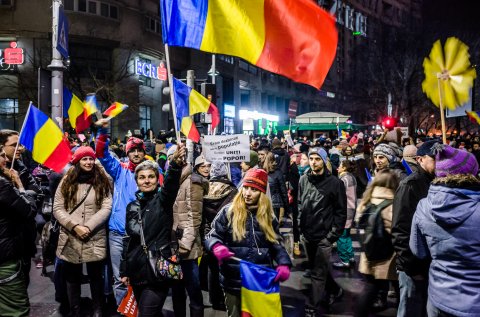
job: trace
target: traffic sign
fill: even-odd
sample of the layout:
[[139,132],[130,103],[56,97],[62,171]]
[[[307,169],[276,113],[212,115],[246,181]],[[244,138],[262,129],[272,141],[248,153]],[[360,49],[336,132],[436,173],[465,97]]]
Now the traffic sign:
[[63,9],[63,7],[59,7],[59,16],[57,34],[57,44],[56,48],[59,53],[66,59],[69,57],[68,48],[68,21]]

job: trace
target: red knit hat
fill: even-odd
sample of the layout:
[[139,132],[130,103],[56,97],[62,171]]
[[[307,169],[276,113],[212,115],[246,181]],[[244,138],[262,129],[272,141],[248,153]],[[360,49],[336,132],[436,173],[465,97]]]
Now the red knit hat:
[[94,151],[91,147],[87,146],[82,146],[78,148],[77,149],[72,156],[71,163],[73,164],[75,164],[79,161],[84,157],[91,157],[96,160],[96,156]]
[[244,178],[243,182],[243,186],[246,186],[255,188],[259,190],[264,193],[266,193],[266,191],[268,183],[268,175],[265,170],[253,168],[253,169],[248,170]]
[[126,153],[128,153],[131,149],[135,148],[139,148],[144,150],[145,152],[145,145],[143,141],[143,140],[140,139],[135,137],[130,137],[128,140],[126,145],[125,148]]

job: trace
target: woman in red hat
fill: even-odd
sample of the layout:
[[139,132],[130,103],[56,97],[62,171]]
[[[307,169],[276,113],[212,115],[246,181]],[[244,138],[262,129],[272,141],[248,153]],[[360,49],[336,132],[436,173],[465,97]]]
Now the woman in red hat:
[[103,261],[106,257],[107,251],[107,244],[105,224],[110,214],[112,205],[112,186],[104,170],[95,164],[95,154],[92,148],[83,145],[76,150],[71,161],[72,165],[61,181],[55,196],[53,210],[54,216],[61,226],[56,255],[64,262],[64,272],[67,284],[67,294],[71,312],[71,316],[80,316],[80,303],[82,272],[83,263],[87,263],[87,271],[89,276],[94,312],[93,316],[97,317],[102,316],[103,288]]
[[273,267],[273,260],[277,263],[277,272],[276,281],[284,281],[288,279],[290,274],[291,261],[285,249],[280,243],[280,237],[278,229],[278,222],[273,214],[272,204],[266,194],[268,179],[267,173],[261,169],[251,169],[245,175],[241,191],[235,196],[232,203],[224,207],[218,214],[212,224],[212,229],[206,238],[205,244],[208,250],[213,253],[220,263],[221,275],[220,281],[225,293],[225,302],[229,316],[241,316],[241,300],[240,296],[241,282],[239,262],[229,259],[234,256],[243,260],[268,267]]

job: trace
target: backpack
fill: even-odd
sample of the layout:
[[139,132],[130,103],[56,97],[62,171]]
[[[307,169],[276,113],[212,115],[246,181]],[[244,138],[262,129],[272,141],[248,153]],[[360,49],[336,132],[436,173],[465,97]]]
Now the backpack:
[[393,203],[393,200],[386,199],[381,203],[377,205],[372,204],[368,204],[360,218],[357,226],[360,232],[360,238],[363,251],[369,261],[380,261],[389,259],[393,255],[394,251],[391,236],[385,229],[381,213],[382,210]]

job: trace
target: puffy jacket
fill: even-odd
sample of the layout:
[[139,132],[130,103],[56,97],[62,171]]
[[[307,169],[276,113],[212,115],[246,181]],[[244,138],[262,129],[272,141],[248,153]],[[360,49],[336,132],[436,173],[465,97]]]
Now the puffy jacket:
[[[113,231],[121,235],[125,235],[125,215],[126,207],[128,204],[136,199],[135,194],[137,187],[133,170],[129,168],[128,163],[122,163],[114,157],[111,154],[108,150],[109,142],[106,135],[101,129],[96,141],[96,155],[108,174],[112,177],[114,184],[114,188],[112,204],[112,211],[109,220],[108,227],[110,231]],[[160,175],[163,172],[159,169]]]
[[127,220],[126,227],[126,235],[123,239],[123,248],[120,266],[120,277],[129,277],[131,285],[156,284],[158,280],[151,269],[141,244],[139,219],[138,212],[140,210],[142,214],[142,218],[144,233],[146,244],[149,248],[159,247],[167,245],[171,242],[173,221],[173,205],[179,189],[180,183],[181,168],[172,162],[166,174],[164,186],[156,192],[144,195],[141,191],[136,193],[136,200],[131,203],[127,206],[126,215]]
[[430,184],[434,177],[426,172],[419,166],[419,171],[412,174],[400,182],[400,184],[394,196],[393,209],[392,235],[394,248],[397,255],[396,260],[397,269],[404,272],[410,276],[421,275],[427,278],[430,263],[430,259],[421,260],[414,256],[411,251],[409,245],[412,221],[416,209],[419,201],[427,196],[428,191]]
[[314,175],[310,169],[300,178],[298,198],[299,214],[299,225],[304,236],[309,242],[319,242],[325,238],[331,243],[335,242],[339,238],[343,231],[346,222],[347,212],[347,201],[345,188],[342,181],[330,174],[325,167],[323,175]]
[[208,180],[193,171],[191,165],[187,165],[183,168],[180,183],[180,187],[173,207],[174,217],[173,230],[176,232],[179,239],[180,254],[183,259],[196,259],[202,255],[202,245],[200,231],[202,220],[203,196],[208,193]]
[[268,181],[270,189],[271,200],[273,208],[285,208],[286,211],[288,207],[288,196],[285,179],[280,169],[276,168],[278,169],[268,174]]
[[25,193],[21,193],[15,188],[11,182],[4,177],[0,175],[0,251],[0,264],[10,260],[21,259],[24,253],[24,243],[22,229],[22,224],[34,219],[36,212],[36,208],[35,199],[31,196]]
[[[69,214],[70,210],[66,210],[64,204],[65,200],[61,192],[61,189],[64,179],[62,179],[56,192],[53,207],[53,212],[54,216],[61,226],[56,255],[61,259],[71,263],[82,263],[98,261],[105,259],[107,254],[107,244],[106,229],[104,225],[110,215],[112,203],[111,193],[103,199],[101,206],[96,206],[96,194],[93,186],[85,200],[73,213]],[[93,234],[88,240],[82,242],[74,233],[72,228],[76,225],[87,226]],[[91,185],[84,183],[79,183],[75,201],[80,202]]]
[[432,258],[429,273],[429,282],[428,295],[431,302],[435,307],[454,316],[467,317],[480,316],[480,236],[478,232],[480,225],[480,182],[476,180],[472,182],[473,175],[468,181],[450,176],[446,178],[434,180],[425,199],[420,200],[413,218],[410,241],[410,247],[414,255],[420,258]]
[[[273,260],[279,265],[283,265],[292,266],[291,261],[285,249],[281,244],[281,239],[278,229],[278,222],[274,217],[272,225],[277,235],[277,243],[273,243],[267,240],[257,221],[254,211],[249,212],[246,223],[246,237],[241,241],[234,241],[233,238],[231,225],[228,220],[231,204],[227,204],[219,213],[212,224],[212,229],[208,235],[205,244],[206,248],[211,252],[214,245],[220,243],[226,246],[235,254],[234,256],[246,261],[269,267],[273,267]],[[241,285],[239,262],[234,260],[227,260],[220,266],[221,272],[220,282],[223,288],[230,293],[239,294]]]
[[222,177],[223,178],[218,178],[210,179],[209,184],[209,190],[207,194],[203,199],[203,238],[211,229],[211,224],[218,213],[224,206],[230,203],[238,192],[238,191],[234,184],[226,178]]

